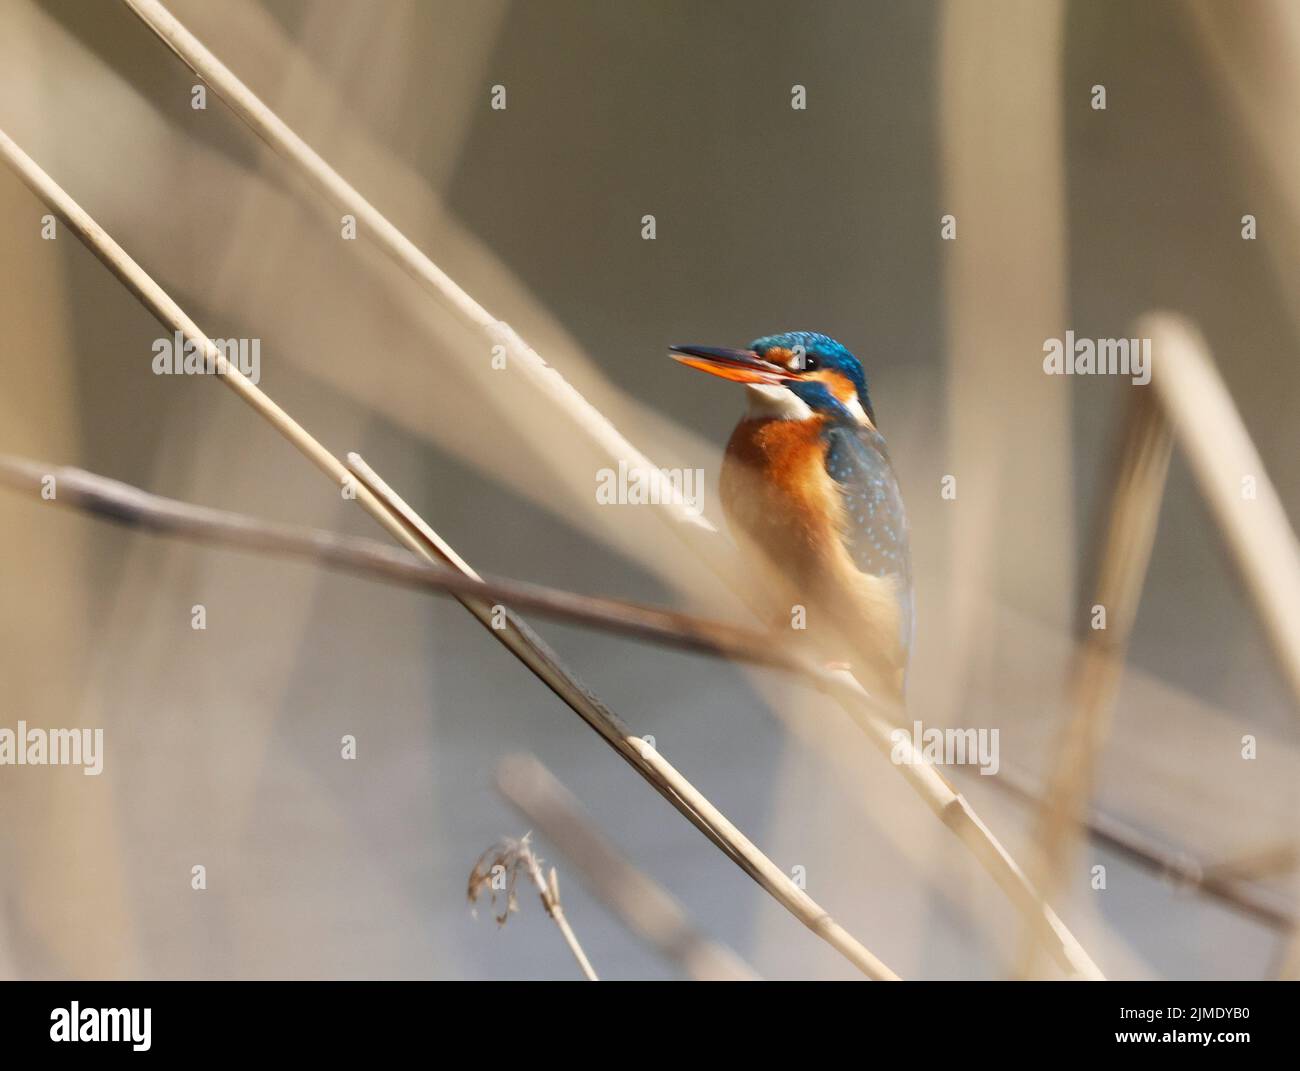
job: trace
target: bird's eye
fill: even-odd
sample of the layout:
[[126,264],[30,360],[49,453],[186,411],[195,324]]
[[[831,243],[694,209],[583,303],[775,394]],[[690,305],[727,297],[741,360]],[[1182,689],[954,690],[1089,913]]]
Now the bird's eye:
[[806,354],[801,357],[797,356],[792,363],[795,368],[805,371],[813,371],[817,369],[818,363],[815,357],[810,354]]

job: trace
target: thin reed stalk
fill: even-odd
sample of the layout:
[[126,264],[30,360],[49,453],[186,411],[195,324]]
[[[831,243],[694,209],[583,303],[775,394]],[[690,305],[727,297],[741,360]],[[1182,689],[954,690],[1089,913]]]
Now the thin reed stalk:
[[157,495],[80,469],[0,455],[0,483],[39,493],[45,478],[53,478],[58,492],[52,505],[74,508],[115,523],[198,542],[303,559],[342,571],[434,593],[469,596],[555,619],[688,651],[724,657],[747,664],[815,674],[817,668],[771,640],[765,633],[680,612],[612,598],[596,597],[506,578],[470,576],[449,565],[438,565],[373,539],[342,535],[326,530],[276,523],[239,513],[202,507]]
[[535,853],[528,849],[526,859],[529,875],[538,891],[544,908],[556,924],[588,981],[599,981],[598,977],[590,961],[578,940],[560,902],[557,870],[553,866],[549,872],[549,876],[544,878]]

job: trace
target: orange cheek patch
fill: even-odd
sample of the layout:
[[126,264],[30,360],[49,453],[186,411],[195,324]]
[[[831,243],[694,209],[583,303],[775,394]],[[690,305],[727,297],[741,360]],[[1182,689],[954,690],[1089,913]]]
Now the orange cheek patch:
[[807,375],[806,378],[819,381],[825,384],[832,395],[839,401],[847,405],[856,395],[856,388],[850,379],[836,371],[830,370],[820,370]]

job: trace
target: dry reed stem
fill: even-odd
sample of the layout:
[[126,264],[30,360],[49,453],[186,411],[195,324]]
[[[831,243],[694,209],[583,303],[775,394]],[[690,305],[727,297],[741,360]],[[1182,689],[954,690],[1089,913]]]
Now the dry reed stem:
[[[656,467],[505,322],[495,319],[335,171],[156,0],[122,1],[270,147],[292,163],[334,209],[353,215],[381,249],[429,293],[445,302],[503,347],[513,367],[520,368],[537,389],[567,415],[606,456],[649,469]],[[1054,935],[1051,950],[1061,968],[1075,976],[1103,978],[1095,963],[1029,881],[1024,872],[970,806],[927,761],[905,744],[907,762],[899,766],[907,780],[936,814],[969,847],[996,882],[1021,910],[1042,914],[1044,932]],[[688,512],[681,500],[660,503],[655,510],[689,545],[693,553],[753,605],[751,586],[736,574],[735,559],[723,541],[704,537],[717,534],[712,525]],[[853,678],[827,690],[886,756],[894,750],[889,719],[880,717],[878,704]]]
[[450,566],[433,563],[371,538],[340,535],[331,531],[271,522],[244,514],[198,506],[146,492],[140,488],[75,468],[0,455],[0,483],[39,493],[44,477],[53,477],[59,492],[52,505],[76,508],[108,521],[201,543],[298,558],[365,577],[441,594],[464,595],[563,621],[697,653],[726,657],[739,662],[803,673],[816,673],[816,668],[771,642],[771,637],[759,631],[652,606],[603,597],[595,597],[506,578],[470,576]]
[[[561,698],[620,752],[655,788],[796,917],[871,978],[892,980],[898,977],[797,886],[656,751],[629,730],[565,668],[552,651],[519,618],[507,613],[508,628],[493,629],[490,605],[469,597],[457,596],[464,605]],[[165,326],[180,332],[224,382],[364,508],[401,543],[420,556],[432,559],[436,553],[476,579],[477,575],[422,522],[412,523],[412,511],[394,512],[391,500],[383,501],[234,366],[159,285],[40,167],[1,130],[0,155],[28,186]]]
[[508,801],[567,858],[588,885],[630,929],[695,980],[757,980],[757,974],[734,951],[708,938],[692,925],[684,909],[669,892],[637,868],[592,824],[572,795],[534,755],[515,755],[503,759],[497,769],[497,785]]
[[596,973],[584,951],[579,943],[560,902],[557,871],[555,867],[551,868],[548,879],[544,880],[535,854],[529,849],[526,860],[530,876],[538,889],[541,902],[560,930],[588,981],[599,981]]
[[[1111,714],[1153,547],[1172,448],[1172,435],[1154,397],[1141,387],[1136,390],[1128,415],[1128,428],[1120,448],[1117,475],[1106,513],[1105,536],[1092,605],[1105,607],[1104,629],[1090,628],[1078,647],[1068,690],[1067,719],[1058,743],[1055,762],[1040,806],[1036,839],[1036,885],[1050,901],[1068,887],[1067,876],[1073,870],[1079,833],[1088,810],[1097,763],[1110,730]],[[1020,958],[1021,976],[1036,974],[1042,931],[1033,919],[1027,917]]]

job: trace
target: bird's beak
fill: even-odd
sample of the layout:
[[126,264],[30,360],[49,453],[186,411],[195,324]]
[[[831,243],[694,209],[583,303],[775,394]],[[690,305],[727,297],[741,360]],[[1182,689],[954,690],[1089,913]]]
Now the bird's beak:
[[788,370],[779,365],[765,361],[751,350],[731,349],[700,346],[674,345],[669,348],[671,358],[685,365],[732,381],[755,384],[779,385],[797,377]]

